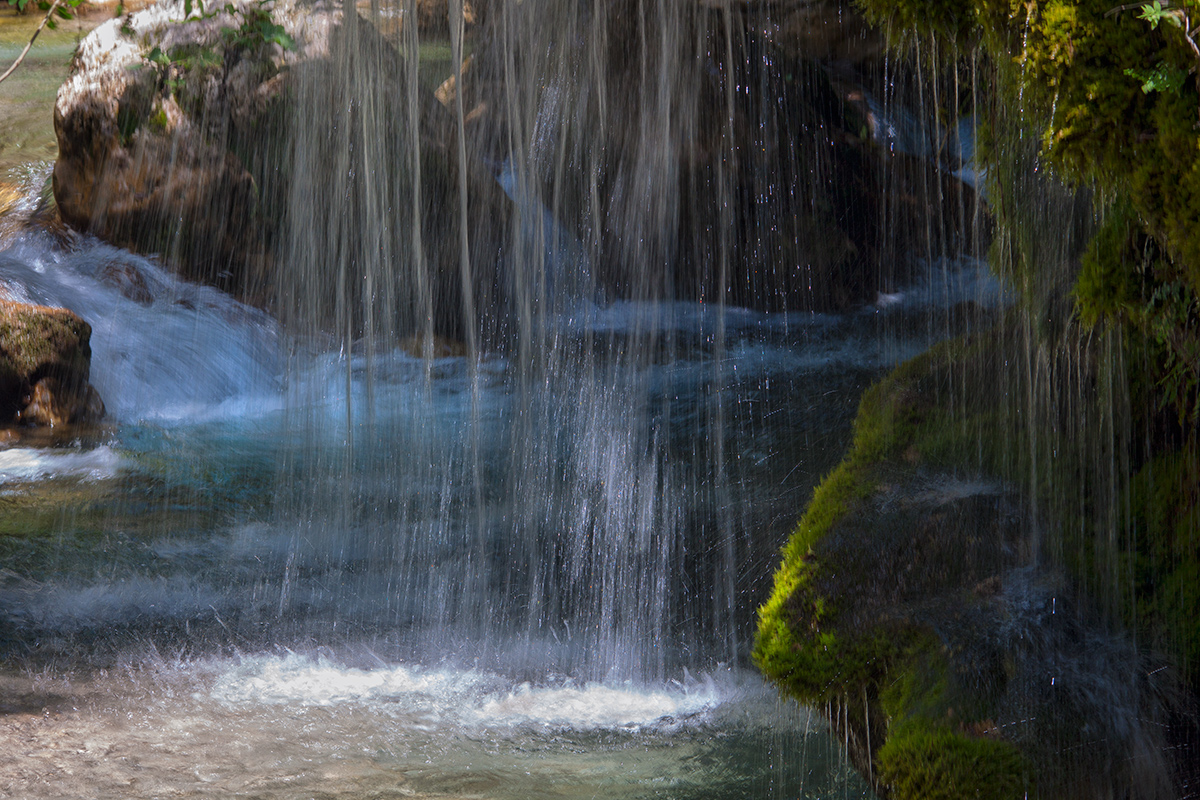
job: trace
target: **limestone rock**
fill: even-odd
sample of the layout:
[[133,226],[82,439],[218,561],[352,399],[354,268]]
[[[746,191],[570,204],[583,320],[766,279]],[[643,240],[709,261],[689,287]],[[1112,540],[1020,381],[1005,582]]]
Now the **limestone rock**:
[[[266,10],[250,0],[207,17],[185,19],[181,0],[104,24],[82,43],[70,77],[59,93],[54,117],[61,150],[54,174],[55,194],[64,219],[77,228],[142,254],[154,254],[188,278],[217,286],[244,301],[358,336],[372,320],[387,320],[388,334],[433,333],[465,340],[464,314],[493,305],[512,205],[487,168],[472,158],[460,164],[454,120],[429,92],[407,80],[407,60],[366,19],[343,20],[340,3],[307,5],[278,0]],[[295,48],[264,40],[245,26],[252,20],[280,26]],[[139,303],[146,294],[124,276],[106,277]],[[465,183],[471,230],[462,236],[459,193]],[[336,214],[330,215],[331,197],[340,198]]]
[[[298,45],[294,53],[270,43],[233,47],[223,44],[254,10],[254,3],[236,3],[236,14],[218,9],[212,17],[184,19],[182,2],[165,3],[102,24],[80,43],[70,75],[58,93],[53,120],[60,149],[53,176],[54,194],[63,219],[71,226],[137,252],[158,254],[191,279],[213,283],[246,299],[264,301],[269,253],[263,233],[264,221],[254,177],[227,145],[236,131],[256,124],[282,87],[269,81],[289,64],[321,52],[332,20],[330,13],[289,14],[289,3],[278,3],[278,18]],[[153,64],[147,59],[156,46],[170,64]],[[224,48],[225,68],[217,68],[213,61],[218,48]]]
[[90,325],[69,310],[24,304],[0,299],[0,424],[15,422],[45,426],[99,420],[104,414],[103,402],[88,382],[90,369]]

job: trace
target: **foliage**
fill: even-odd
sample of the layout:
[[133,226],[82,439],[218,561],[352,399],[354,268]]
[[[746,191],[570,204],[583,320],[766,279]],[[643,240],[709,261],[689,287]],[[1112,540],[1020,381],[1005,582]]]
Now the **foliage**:
[[[1067,179],[1127,196],[1144,230],[1161,243],[1174,276],[1200,291],[1200,237],[1192,235],[1200,226],[1200,149],[1197,136],[1196,68],[1200,57],[1190,36],[1193,3],[1116,6],[1109,0],[1049,0],[1037,4],[1006,0],[956,0],[931,4],[915,0],[859,0],[870,18],[913,27],[968,45],[982,44],[1000,73],[1008,98],[1019,97],[1027,121],[1042,120],[1041,157]],[[1140,9],[1141,13],[1115,13],[1124,9]]]
[[1188,75],[1186,71],[1176,66],[1160,61],[1152,70],[1148,70],[1130,67],[1124,70],[1124,74],[1130,77],[1142,82],[1142,91],[1147,94],[1154,92],[1168,92],[1179,93]]
[[1135,478],[1130,491],[1130,505],[1139,541],[1130,543],[1130,559],[1127,566],[1131,573],[1133,598],[1144,631],[1160,649],[1175,654],[1191,678],[1194,688],[1200,685],[1200,627],[1195,623],[1200,614],[1200,454],[1194,444],[1175,452],[1167,453],[1146,464]]
[[[71,9],[76,9],[82,4],[83,0],[60,0],[56,4],[46,0],[38,0],[35,4],[38,9],[49,14],[55,15],[64,20],[70,20],[74,18],[74,13]],[[24,13],[28,10],[31,0],[7,0],[8,5],[17,9],[18,13]],[[51,29],[56,29],[56,22],[52,16],[46,24]]]
[[157,69],[164,84],[173,92],[183,88],[201,74],[210,71],[227,69],[239,60],[246,58],[252,59],[265,69],[272,69],[267,49],[276,46],[285,51],[296,50],[296,44],[284,27],[273,20],[269,7],[272,0],[261,0],[241,8],[227,2],[220,10],[205,12],[202,0],[185,0],[183,22],[193,19],[210,19],[223,12],[241,23],[236,26],[225,26],[220,29],[220,45],[207,47],[194,44],[177,45],[166,51],[156,44],[144,57]]
[[236,28],[225,27],[222,32],[227,47],[237,52],[249,52],[256,53],[270,45],[277,45],[283,49],[290,51],[296,49],[296,43],[286,32],[283,26],[274,22],[268,8],[270,0],[261,0],[253,5],[240,9],[230,4],[226,4],[225,11],[235,18],[241,17],[241,24]]
[[[29,41],[15,60],[0,76],[0,82],[6,80],[17,68],[23,61],[44,27],[48,27],[54,30],[57,26],[55,16],[65,19],[73,19],[73,12],[68,9],[79,7],[83,0],[39,0],[38,7],[47,13],[33,33]],[[28,0],[8,0],[9,5],[17,8],[19,12],[24,12],[28,6]]]

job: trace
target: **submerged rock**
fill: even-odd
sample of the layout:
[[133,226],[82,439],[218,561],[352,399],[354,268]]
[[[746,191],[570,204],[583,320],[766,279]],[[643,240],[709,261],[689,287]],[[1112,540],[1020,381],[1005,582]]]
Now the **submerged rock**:
[[16,423],[52,427],[71,423],[96,421],[104,416],[104,405],[95,389],[88,383],[91,357],[90,343],[91,327],[70,310],[24,304],[0,299],[0,424]]

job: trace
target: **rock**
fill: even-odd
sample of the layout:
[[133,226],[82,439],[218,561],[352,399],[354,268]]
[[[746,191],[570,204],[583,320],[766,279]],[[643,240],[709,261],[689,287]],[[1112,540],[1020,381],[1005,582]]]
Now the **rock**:
[[[724,3],[697,2],[644,8],[632,0],[621,0],[586,13],[550,3],[528,3],[510,13],[502,33],[486,20],[460,86],[448,80],[438,92],[445,103],[461,96],[468,136],[487,159],[509,159],[511,141],[524,141],[522,153],[539,176],[543,200],[585,244],[600,292],[609,299],[656,297],[726,302],[766,310],[837,310],[867,303],[906,278],[919,259],[956,251],[965,238],[961,218],[976,219],[975,192],[941,170],[932,159],[892,154],[873,140],[860,72],[874,69],[882,44],[854,11],[827,0],[732,3],[732,41],[726,43]],[[514,82],[540,88],[518,108],[509,105],[513,69],[531,71]],[[563,30],[564,53],[547,52],[541,30]]]
[[[449,36],[449,0],[417,0],[416,5],[418,27],[422,34],[430,36]],[[475,7],[469,0],[462,0],[463,21],[466,26],[474,26],[477,21],[477,15]]]
[[102,283],[118,290],[124,297],[141,305],[149,305],[153,303],[154,298],[144,277],[141,272],[135,264],[114,258],[101,265],[97,270],[96,275],[97,280]]
[[83,392],[73,391],[69,385],[54,377],[45,377],[35,384],[26,405],[17,415],[16,420],[22,423],[39,426],[53,427],[75,422],[100,420],[105,415],[105,406],[95,389],[89,384]]
[[[1048,554],[1076,532],[1056,521],[1045,493],[1038,492],[1036,511],[1025,480],[1001,477],[1028,462],[1011,451],[1027,440],[1028,413],[1010,416],[1009,398],[1023,391],[1024,367],[1003,342],[1017,342],[1011,320],[984,333],[945,342],[894,370],[864,394],[847,458],[819,486],[787,546],[771,598],[761,608],[753,659],[784,692],[816,707],[827,704],[837,738],[848,744],[850,758],[882,795],[899,800],[970,797],[1104,797],[1116,786],[1141,787],[1132,797],[1178,797],[1177,768],[1193,758],[1183,747],[1195,731],[1181,701],[1179,679],[1162,654],[1115,628],[1111,609],[1095,602],[1096,576],[1074,578],[1069,568],[1097,569],[1091,536],[1059,563]],[[1065,444],[1053,458],[1075,465]],[[1075,417],[1078,407],[1054,412]]]
[[468,350],[464,343],[447,339],[443,337],[422,337],[414,336],[401,340],[400,349],[404,352],[416,358],[456,358],[468,356]]
[[[456,121],[429,91],[409,83],[405,59],[372,27],[360,18],[354,28],[346,24],[332,31],[329,60],[300,65],[292,71],[299,105],[315,110],[295,127],[291,149],[292,193],[319,200],[291,205],[287,215],[289,272],[281,277],[283,293],[301,306],[293,312],[332,328],[378,329],[382,320],[388,334],[429,336],[468,341],[498,341],[510,294],[507,266],[515,212],[512,203],[488,168],[468,154],[465,161],[460,157]],[[320,198],[331,196],[341,198],[336,218]],[[362,280],[346,282],[350,270]]]
[[793,58],[804,58],[836,63],[841,67],[861,70],[866,63],[879,59],[885,54],[885,38],[879,30],[870,26],[853,5],[837,0],[777,0],[752,7],[759,14],[755,27],[774,44]]
[[[56,101],[54,123],[60,150],[53,177],[54,193],[62,218],[71,226],[137,252],[159,255],[190,279],[213,283],[243,298],[264,301],[269,257],[257,187],[245,164],[226,148],[232,127],[251,125],[271,98],[262,96],[263,76],[272,76],[287,64],[309,54],[328,15],[304,16],[307,26],[293,25],[289,31],[305,44],[293,54],[273,45],[231,50],[222,69],[211,58],[222,44],[223,30],[236,30],[243,18],[219,9],[213,17],[183,21],[182,3],[167,3],[102,24],[82,41]],[[156,45],[171,64],[152,65],[146,58]],[[251,77],[241,64],[255,64],[261,74]],[[239,6],[239,15],[254,7],[246,2]]]
[[[420,331],[466,340],[464,315],[489,306],[497,294],[512,205],[489,171],[473,158],[460,165],[454,121],[426,89],[420,89],[410,107],[406,60],[363,18],[343,25],[340,4],[312,6],[279,0],[265,19],[261,4],[249,1],[202,19],[183,20],[182,2],[164,4],[101,26],[82,43],[70,77],[59,93],[54,117],[61,150],[54,174],[55,193],[64,219],[77,228],[143,254],[155,254],[189,279],[208,283],[288,318],[362,335],[372,320],[388,320],[387,334],[401,336]],[[254,39],[254,21],[282,26],[294,49]],[[126,276],[107,276],[133,299],[144,302],[145,294]],[[458,193],[465,182],[471,230],[463,237]],[[412,148],[419,148],[420,187],[414,184]],[[419,215],[422,247],[414,249],[414,215]],[[169,64],[151,63],[154,47]],[[331,217],[327,198],[342,199]],[[461,243],[469,240],[469,257],[462,258]]]
[[44,426],[57,426],[69,423],[96,421],[104,416],[104,404],[89,383],[91,327],[70,310],[31,305],[0,299],[0,424],[16,422]]

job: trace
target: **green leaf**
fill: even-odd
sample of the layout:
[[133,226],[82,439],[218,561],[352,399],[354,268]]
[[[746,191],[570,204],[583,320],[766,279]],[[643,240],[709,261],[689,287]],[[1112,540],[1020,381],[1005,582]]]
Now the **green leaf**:
[[1156,29],[1158,24],[1161,20],[1163,12],[1160,1],[1156,0],[1153,4],[1142,5],[1142,13],[1137,18],[1147,20],[1150,24],[1152,29]]
[[191,15],[193,8],[192,4],[192,0],[184,0],[184,15],[185,19]]
[[60,6],[56,10],[56,12],[62,19],[69,20],[73,19],[73,14],[67,9]]
[[47,21],[47,27],[52,30],[56,30],[58,24],[52,19]]
[[145,58],[151,62],[160,66],[167,66],[171,63],[171,59],[156,45]]
[[1169,92],[1178,94],[1181,90],[1188,73],[1181,69],[1160,61],[1153,70],[1145,70],[1129,68],[1124,70],[1124,74],[1142,82],[1142,90],[1146,95],[1155,92]]
[[1146,4],[1142,6],[1142,12],[1138,18],[1149,22],[1152,29],[1156,29],[1159,23],[1165,20],[1176,27],[1182,28],[1184,24],[1184,12],[1179,9],[1168,7],[1164,8],[1159,0],[1155,0],[1152,4]]

